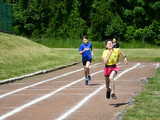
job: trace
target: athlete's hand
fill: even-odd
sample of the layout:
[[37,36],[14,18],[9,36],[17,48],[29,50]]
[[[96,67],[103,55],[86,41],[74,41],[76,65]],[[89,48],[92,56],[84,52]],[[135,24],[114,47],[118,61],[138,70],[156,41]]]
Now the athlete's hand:
[[88,48],[84,48],[83,51],[80,52],[80,54],[84,53],[86,51],[90,49]]
[[108,57],[110,57],[112,53],[112,50],[109,50],[108,55]]
[[92,50],[91,52],[92,60],[94,58],[94,54]]
[[128,64],[128,61],[126,57],[124,59],[124,63],[127,64]]
[[84,48],[84,52],[85,51],[89,50],[89,48]]
[[92,57],[94,56],[93,50],[91,53]]

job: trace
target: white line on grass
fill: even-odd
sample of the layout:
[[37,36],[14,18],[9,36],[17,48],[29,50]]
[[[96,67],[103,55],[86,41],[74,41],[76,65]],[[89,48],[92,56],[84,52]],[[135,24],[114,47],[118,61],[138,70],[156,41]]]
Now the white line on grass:
[[[90,99],[94,96],[104,88],[105,88],[105,85],[103,85],[101,86],[93,92],[87,96],[77,104],[69,110],[56,119],[57,120],[63,120],[67,118],[67,117],[78,109]],[[124,71],[118,75],[115,79],[115,80],[122,76],[124,74],[128,72],[129,72],[129,71],[134,69],[140,65],[140,63],[137,63],[137,64],[130,68]]]
[[[55,77],[45,80],[44,80],[40,82],[35,83],[28,86],[26,86],[22,88],[17,89],[13,91],[0,95],[0,99],[1,99],[8,96],[16,93],[24,90],[38,85],[51,81],[53,81],[53,80],[61,78],[72,74],[83,70],[83,68],[79,69],[75,71],[68,72]],[[101,63],[97,63],[92,66],[94,66],[98,65]]]
[[[35,104],[48,98],[65,89],[66,88],[67,88],[77,83],[82,81],[83,79],[84,81],[84,77],[82,78],[77,80],[71,83],[61,87],[62,88],[60,88],[45,95],[35,99],[23,105],[18,107],[11,111],[4,114],[5,115],[0,116],[0,120],[3,120],[9,117],[10,116],[11,116],[21,111],[26,108],[30,107],[30,106]],[[99,70],[101,71],[98,71],[94,73],[91,74],[91,76],[95,75],[102,72],[104,70]]]

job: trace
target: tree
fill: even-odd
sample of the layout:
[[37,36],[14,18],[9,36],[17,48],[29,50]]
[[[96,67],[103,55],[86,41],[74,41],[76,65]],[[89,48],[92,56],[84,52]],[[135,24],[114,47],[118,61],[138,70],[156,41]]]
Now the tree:
[[126,26],[125,22],[124,24],[122,20],[119,16],[114,16],[112,19],[110,24],[106,26],[105,35],[109,37],[114,37],[119,38],[117,39],[123,38],[123,34],[125,30]]
[[153,11],[154,10],[155,17],[158,21],[160,18],[160,11],[159,13],[160,9],[160,1],[156,1],[152,6]]
[[133,26],[127,26],[126,29],[124,36],[124,40],[127,41],[132,41],[136,39],[134,39],[134,35],[136,28]]
[[92,8],[91,15],[91,27],[93,35],[94,40],[103,40],[105,36],[105,31],[107,24],[110,24],[111,20],[111,18],[113,15],[111,11],[109,11],[109,5],[107,1],[106,0],[103,0],[99,1],[95,1],[92,6],[93,10]]
[[128,9],[125,9],[123,15],[124,22],[128,24],[128,25],[132,25],[133,23],[133,17],[134,19],[133,11]]
[[153,21],[151,25],[150,24],[149,29],[153,31],[155,34],[155,36],[153,38],[155,44],[160,45],[160,22],[156,21]]
[[85,22],[80,16],[80,11],[79,13],[80,5],[80,4],[78,0],[73,0],[73,4],[72,8],[73,8],[67,22],[67,30],[70,38],[75,38],[79,37],[83,34],[84,30],[85,26],[86,28],[86,24]]
[[145,25],[145,21],[144,23],[145,18],[144,20],[145,16],[145,11],[143,7],[135,7],[133,11],[134,17],[134,24],[139,28],[143,28]]

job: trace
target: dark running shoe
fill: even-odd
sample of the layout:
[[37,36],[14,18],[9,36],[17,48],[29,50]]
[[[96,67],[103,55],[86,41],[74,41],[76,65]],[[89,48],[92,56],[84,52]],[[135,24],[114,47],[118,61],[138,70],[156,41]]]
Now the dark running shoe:
[[88,80],[91,80],[91,76],[89,74],[88,76]]
[[109,87],[109,91],[108,89],[106,93],[106,98],[109,99],[111,94],[111,89]]
[[85,85],[88,85],[88,80],[85,80]]
[[90,79],[86,78],[85,79],[85,85],[88,85],[88,80]]
[[114,93],[112,94],[111,95],[112,99],[117,99],[117,97]]

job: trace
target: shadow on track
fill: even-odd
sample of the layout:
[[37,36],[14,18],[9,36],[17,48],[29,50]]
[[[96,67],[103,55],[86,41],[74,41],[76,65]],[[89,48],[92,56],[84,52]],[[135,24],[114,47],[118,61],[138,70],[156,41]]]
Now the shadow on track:
[[121,103],[109,104],[114,107],[119,107],[125,105],[129,105],[129,102],[123,102],[125,103]]
[[99,86],[103,84],[98,83],[90,83],[87,85],[92,86]]

